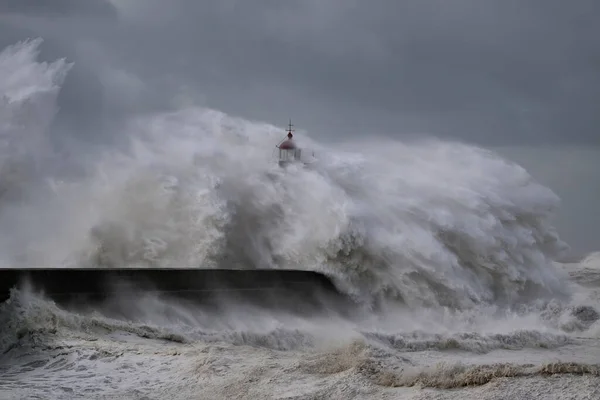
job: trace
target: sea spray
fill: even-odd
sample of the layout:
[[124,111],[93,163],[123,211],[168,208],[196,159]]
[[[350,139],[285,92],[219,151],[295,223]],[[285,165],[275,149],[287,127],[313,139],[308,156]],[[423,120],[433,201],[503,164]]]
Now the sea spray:
[[[569,292],[563,276],[551,262],[565,247],[549,222],[559,201],[554,193],[534,181],[523,169],[483,149],[462,144],[432,140],[408,143],[387,140],[332,148],[315,142],[306,133],[296,132],[303,144],[319,150],[319,163],[309,168],[293,168],[283,171],[266,157],[285,131],[269,125],[241,120],[213,110],[192,107],[170,112],[135,117],[122,129],[131,144],[127,149],[114,149],[93,161],[84,177],[50,185],[58,178],[46,175],[44,183],[37,182],[36,192],[0,215],[13,229],[3,231],[0,242],[3,260],[12,266],[53,265],[128,267],[132,266],[221,268],[300,268],[321,271],[332,277],[340,289],[364,304],[378,300],[399,302],[411,308],[434,307],[468,308],[483,303],[511,306],[545,296],[563,296]],[[56,109],[56,91],[69,67],[67,63],[41,64],[35,60],[41,41],[35,39],[5,50],[0,58],[5,80],[26,71],[43,76],[48,80],[20,80],[2,85],[4,98],[25,92],[31,99],[22,104],[38,103],[43,110]],[[19,137],[43,134],[49,123],[47,117]],[[3,126],[12,126],[14,113],[3,113]]]

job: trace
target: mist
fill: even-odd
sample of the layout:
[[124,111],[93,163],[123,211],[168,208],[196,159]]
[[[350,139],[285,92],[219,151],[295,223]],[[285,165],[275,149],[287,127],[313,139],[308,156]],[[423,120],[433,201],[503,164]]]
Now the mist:
[[[592,17],[598,8],[596,2],[583,0],[569,5],[556,1],[523,3],[514,1],[397,2],[383,1],[366,5],[355,1],[291,2],[275,5],[262,1],[251,3],[229,0],[216,3],[179,0],[170,2],[123,0],[62,1],[46,4],[30,1],[7,1],[0,5],[0,47],[28,38],[43,38],[40,60],[50,61],[63,58],[73,65],[59,94],[57,116],[52,120],[49,136],[58,154],[54,167],[66,174],[82,174],[97,153],[130,145],[123,126],[132,116],[193,105],[205,106],[248,119],[283,125],[290,119],[324,143],[383,136],[406,140],[434,137],[470,143],[497,150],[531,170],[534,176],[556,191],[562,199],[557,225],[564,238],[578,255],[594,250],[599,225],[593,206],[600,198],[594,173],[599,166],[596,104],[600,83],[595,72],[599,56],[598,29]],[[590,153],[585,169],[565,155],[578,152]],[[547,161],[562,165],[560,177],[543,172]],[[581,183],[574,187],[564,181]]]

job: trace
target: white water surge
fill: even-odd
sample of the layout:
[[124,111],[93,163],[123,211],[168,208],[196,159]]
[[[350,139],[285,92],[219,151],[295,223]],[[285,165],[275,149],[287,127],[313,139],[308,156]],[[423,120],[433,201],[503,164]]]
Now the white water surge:
[[[375,140],[332,148],[313,141],[305,132],[297,132],[298,141],[316,150],[319,161],[314,167],[281,170],[268,159],[283,130],[273,126],[233,118],[216,111],[193,107],[160,114],[135,116],[122,129],[132,146],[98,155],[79,154],[76,161],[87,169],[76,178],[61,176],[50,167],[57,161],[45,134],[56,110],[56,98],[71,64],[61,61],[45,64],[36,60],[41,40],[18,43],[0,53],[0,136],[1,140],[0,259],[5,266],[138,266],[309,269],[323,272],[366,309],[376,301],[384,308],[378,315],[359,312],[352,321],[333,315],[325,320],[269,313],[230,303],[220,315],[142,294],[136,303],[128,305],[128,320],[100,308],[80,315],[61,309],[37,294],[17,291],[0,309],[0,398],[298,398],[480,398],[585,398],[598,390],[598,326],[596,261],[560,266],[552,261],[566,248],[549,222],[560,200],[548,189],[536,183],[522,168],[474,146],[438,141],[409,143]],[[476,387],[459,391],[444,391],[468,384]]]

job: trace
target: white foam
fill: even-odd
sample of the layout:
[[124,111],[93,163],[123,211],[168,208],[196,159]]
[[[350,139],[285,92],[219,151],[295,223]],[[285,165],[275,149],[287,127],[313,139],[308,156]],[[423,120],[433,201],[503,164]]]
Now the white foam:
[[[19,232],[3,250],[4,259],[12,265],[96,265],[99,261],[112,266],[148,265],[217,267],[226,263],[245,268],[311,268],[332,275],[343,289],[367,302],[380,296],[397,297],[412,307],[431,306],[469,307],[475,304],[502,302],[509,305],[539,294],[561,295],[568,291],[561,275],[550,261],[564,248],[549,221],[559,200],[550,190],[534,182],[525,170],[481,149],[451,142],[431,141],[407,144],[395,141],[346,144],[346,149],[327,147],[314,142],[303,132],[296,133],[299,141],[319,150],[320,162],[312,168],[293,168],[285,173],[269,160],[270,152],[284,131],[270,125],[241,120],[213,110],[192,107],[173,112],[133,118],[122,134],[131,139],[131,148],[126,152],[113,149],[91,165],[93,172],[83,179],[51,185],[10,212]],[[2,53],[8,79],[18,71],[30,71],[37,79],[14,79],[0,86],[13,97],[42,98],[46,109],[55,109],[55,98],[39,95],[57,87],[68,68],[62,60],[46,66],[34,60],[40,41],[31,41]],[[48,118],[33,131],[43,132]],[[13,249],[29,248],[25,255]]]
[[[0,203],[0,222],[8,228],[0,232],[0,258],[7,266],[54,265],[96,266],[99,262],[114,266],[146,265],[215,267],[235,263],[240,267],[311,268],[329,273],[343,289],[363,300],[400,297],[400,304],[386,303],[382,313],[348,321],[335,316],[326,319],[290,317],[229,304],[219,315],[194,307],[140,295],[136,304],[120,302],[132,321],[119,320],[104,309],[75,315],[36,295],[18,291],[0,310],[0,396],[60,398],[98,395],[133,398],[265,398],[269,397],[324,398],[425,398],[431,393],[412,388],[386,389],[385,384],[410,381],[401,372],[409,366],[421,382],[446,382],[465,362],[484,365],[482,371],[525,371],[536,396],[544,394],[539,382],[540,364],[557,359],[588,365],[600,355],[595,344],[597,293],[579,290],[551,261],[564,247],[548,221],[559,201],[550,190],[535,183],[523,169],[479,148],[443,141],[347,143],[342,148],[322,146],[300,131],[296,135],[319,154],[320,162],[311,169],[293,168],[285,173],[269,162],[270,152],[284,130],[269,125],[236,119],[216,111],[193,107],[134,118],[121,134],[131,139],[130,150],[113,149],[102,157],[79,160],[91,170],[84,178],[61,181],[51,173],[19,175],[15,181],[28,189],[21,193],[2,175],[2,192],[20,201]],[[56,109],[56,94],[70,66],[62,60],[47,65],[36,60],[41,40],[21,43],[0,53],[0,92],[4,96],[0,116],[0,136],[24,151],[2,153],[11,167],[44,149],[44,135]],[[581,396],[598,381],[589,375],[582,378],[559,376],[552,384],[566,397],[565,383],[581,385]],[[436,392],[442,398],[502,398],[502,390]],[[512,378],[504,386],[527,399],[527,386]],[[448,369],[431,367],[440,360],[450,364]],[[591,257],[581,265],[591,269],[597,257]],[[505,369],[492,366],[498,359],[510,365]],[[574,290],[571,301],[560,296]],[[525,358],[536,366],[521,366]]]

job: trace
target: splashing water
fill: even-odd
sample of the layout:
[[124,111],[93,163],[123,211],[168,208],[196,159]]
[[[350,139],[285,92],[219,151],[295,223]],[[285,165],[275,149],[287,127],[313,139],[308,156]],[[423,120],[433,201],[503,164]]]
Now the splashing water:
[[[85,178],[58,183],[47,177],[43,196],[31,197],[1,216],[10,219],[19,234],[3,232],[2,258],[7,265],[147,266],[215,268],[229,264],[241,268],[297,268],[317,270],[332,276],[341,289],[366,302],[379,297],[395,298],[412,307],[427,306],[467,307],[481,303],[515,303],[541,294],[560,295],[567,291],[551,261],[564,247],[549,222],[559,199],[548,189],[539,185],[521,168],[479,148],[436,140],[409,144],[397,142],[352,143],[343,148],[330,148],[313,142],[305,133],[297,136],[320,152],[320,161],[314,168],[293,168],[284,172],[269,160],[270,151],[283,132],[275,127],[236,119],[212,110],[189,108],[174,112],[141,116],[131,120],[123,132],[132,140],[128,150],[104,154]],[[43,137],[56,107],[56,94],[71,65],[61,60],[46,65],[35,61],[41,40],[32,40],[6,49],[0,57],[4,104],[2,114],[2,139],[11,145],[27,146]],[[7,163],[19,162],[23,152],[10,151]],[[2,185],[9,193],[11,187],[3,175]]]
[[[533,398],[553,387],[560,398],[567,397],[566,387],[577,387],[582,397],[596,389],[598,347],[595,343],[599,329],[597,254],[578,264],[558,265],[551,261],[566,248],[549,222],[559,200],[550,190],[534,182],[525,170],[477,147],[432,140],[409,143],[379,140],[328,147],[299,132],[300,144],[315,148],[320,162],[308,168],[281,169],[268,158],[284,131],[274,126],[236,119],[217,111],[193,107],[170,112],[132,117],[121,132],[130,140],[128,149],[114,148],[98,157],[81,150],[78,161],[85,171],[77,178],[61,176],[48,166],[58,161],[46,136],[56,110],[59,90],[72,65],[63,60],[46,63],[36,61],[41,39],[17,43],[0,53],[0,138],[2,142],[0,186],[0,260],[4,266],[129,266],[272,268],[312,269],[329,275],[341,289],[366,305],[382,299],[391,312],[350,321],[335,315],[310,319],[270,314],[237,304],[225,304],[219,314],[139,293],[137,303],[115,298],[128,318],[108,313],[109,308],[78,313],[66,311],[35,294],[17,290],[0,308],[0,395],[61,398],[98,393],[128,398],[269,398],[379,398],[385,387],[397,387],[393,398],[423,398],[405,387],[460,388],[467,385],[484,385],[497,377],[530,379],[526,385],[504,380],[516,398]],[[505,386],[500,385],[474,392],[443,393],[440,398],[506,398]],[[575,373],[583,376],[546,381],[539,377]]]

